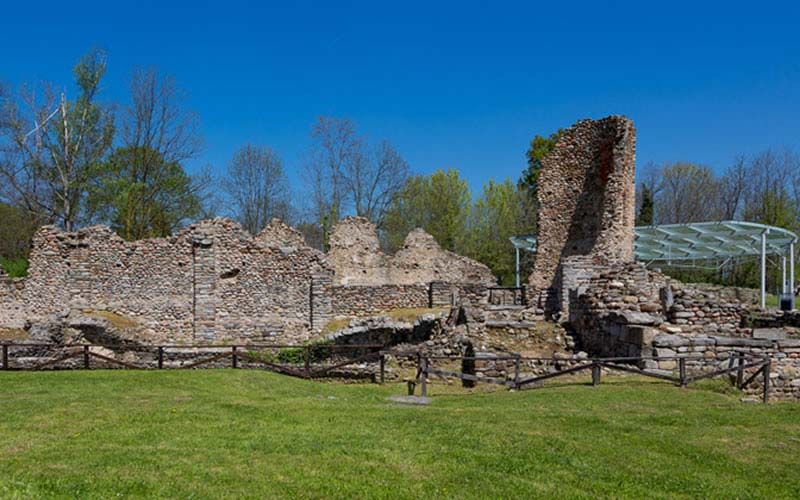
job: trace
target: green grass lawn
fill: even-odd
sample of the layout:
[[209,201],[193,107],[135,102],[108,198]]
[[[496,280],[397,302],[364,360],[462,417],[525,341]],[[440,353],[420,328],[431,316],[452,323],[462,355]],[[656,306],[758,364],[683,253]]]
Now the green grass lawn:
[[386,396],[404,393],[404,385],[346,385],[305,381],[255,370],[3,372],[0,377],[0,497],[99,497],[130,496],[171,497],[468,497],[479,498],[538,497],[792,497],[800,493],[800,403],[746,404],[720,381],[685,389],[654,381],[608,376],[597,389],[580,382],[521,392],[496,391],[465,394],[451,387],[432,386],[433,405],[425,407],[399,406],[386,401]]

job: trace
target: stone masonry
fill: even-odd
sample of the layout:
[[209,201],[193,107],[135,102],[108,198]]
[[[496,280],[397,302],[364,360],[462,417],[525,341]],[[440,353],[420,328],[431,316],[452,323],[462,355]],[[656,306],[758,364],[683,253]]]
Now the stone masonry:
[[564,259],[571,256],[590,256],[608,262],[633,260],[633,233],[635,213],[635,131],[632,121],[622,116],[610,116],[600,120],[582,120],[563,132],[553,151],[543,159],[537,192],[539,204],[538,223],[538,243],[534,269],[528,281],[533,293],[550,288],[559,288],[560,266]]
[[421,308],[433,306],[435,289],[469,290],[469,283],[492,282],[492,275],[484,265],[442,250],[430,235],[419,229],[410,233],[402,250],[392,257],[379,251],[374,227],[363,219],[346,219],[334,229],[334,249],[327,255],[307,246],[299,232],[275,219],[255,238],[231,220],[220,218],[192,224],[171,237],[126,242],[104,225],[68,233],[52,227],[42,227],[34,237],[28,278],[12,280],[0,275],[0,328],[21,328],[51,316],[65,317],[71,311],[105,311],[139,324],[137,339],[144,342],[214,342],[222,340],[299,342],[315,337],[328,321],[336,317],[364,316],[397,308]]

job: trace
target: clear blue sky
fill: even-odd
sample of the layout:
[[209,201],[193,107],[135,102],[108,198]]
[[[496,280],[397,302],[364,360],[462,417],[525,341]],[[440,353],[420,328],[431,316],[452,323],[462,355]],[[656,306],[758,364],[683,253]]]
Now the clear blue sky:
[[547,133],[583,118],[625,113],[635,121],[638,131],[638,164],[689,159],[722,170],[737,153],[752,153],[771,146],[800,148],[800,9],[797,2],[574,2],[392,2],[344,2],[339,5],[306,2],[240,3],[233,0],[211,4],[195,2],[165,7],[161,2],[98,2],[6,2],[0,11],[0,79],[14,84],[39,80],[69,83],[74,62],[92,46],[105,49],[110,57],[104,99],[124,102],[132,68],[151,66],[171,75],[189,92],[189,105],[199,114],[206,149],[190,168],[209,163],[220,173],[236,148],[247,141],[269,145],[280,153],[294,181],[312,122],[318,114],[352,118],[371,139],[391,139],[416,172],[427,173],[441,167],[458,167],[476,190],[487,179],[518,178],[528,142],[535,133]]

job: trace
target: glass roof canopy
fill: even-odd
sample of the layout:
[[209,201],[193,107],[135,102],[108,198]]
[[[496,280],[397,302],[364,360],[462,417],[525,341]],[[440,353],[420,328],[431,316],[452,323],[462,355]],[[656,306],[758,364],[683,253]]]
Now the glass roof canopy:
[[[781,228],[748,222],[722,221],[635,227],[634,253],[636,260],[647,262],[722,259],[736,257],[761,256],[762,251],[761,246],[762,235],[765,235],[765,255],[789,255],[791,245],[799,240],[793,232]],[[537,239],[535,235],[510,237],[511,242],[515,248],[532,252],[536,251]]]
[[791,245],[799,239],[793,232],[777,227],[748,222],[722,221],[635,227],[634,258],[644,262],[661,261],[723,259],[762,255],[762,234],[764,237],[764,255],[789,255]]
[[[791,293],[793,309],[794,299],[794,245],[799,240],[796,234],[785,229],[751,222],[727,221],[646,226],[635,227],[634,258],[645,263],[662,262],[669,264],[682,261],[712,260],[723,261],[743,257],[760,257],[761,307],[765,308],[766,286],[766,267],[768,255],[776,255],[781,257],[782,279],[780,289],[781,293]],[[524,250],[536,253],[537,241],[536,235],[511,237],[510,239],[516,251],[516,280],[518,288],[520,283],[519,268],[519,251]],[[787,281],[787,269],[789,274]]]

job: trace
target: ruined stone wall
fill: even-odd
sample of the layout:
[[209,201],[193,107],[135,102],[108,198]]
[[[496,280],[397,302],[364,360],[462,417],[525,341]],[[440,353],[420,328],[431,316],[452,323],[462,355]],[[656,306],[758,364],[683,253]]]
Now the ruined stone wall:
[[91,227],[70,234],[48,226],[39,231],[34,238],[29,276],[25,282],[21,297],[26,309],[22,315],[30,320],[71,309],[88,309],[112,311],[141,323],[149,335],[145,340],[198,342],[233,339],[257,341],[279,337],[285,340],[301,340],[309,337],[312,311],[311,286],[313,273],[330,273],[321,253],[303,245],[289,246],[300,241],[283,238],[278,241],[268,238],[276,230],[273,226],[254,239],[234,222],[226,219],[216,219],[193,224],[172,237],[125,242],[107,227]]
[[[800,399],[800,330],[796,312],[760,311],[754,307],[758,291],[703,284],[686,284],[675,281],[656,271],[647,270],[641,263],[628,263],[597,270],[589,279],[570,291],[570,323],[576,335],[579,348],[596,357],[652,357],[642,362],[643,368],[674,372],[677,368],[676,356],[687,356],[687,370],[691,373],[727,368],[730,353],[736,351],[772,356],[770,397],[777,399]],[[759,376],[747,392],[760,393],[763,384]]]
[[635,132],[633,124],[629,119],[619,116],[612,116],[599,120],[582,120],[563,132],[554,150],[543,159],[537,190],[539,204],[538,221],[538,242],[534,270],[529,279],[532,292],[559,287],[559,268],[564,258],[572,256],[592,256],[609,262],[633,260],[635,205]]
[[334,250],[327,256],[305,245],[300,233],[276,219],[254,238],[233,221],[222,218],[195,223],[171,237],[126,242],[105,226],[91,227],[70,233],[44,226],[34,237],[29,278],[17,281],[0,276],[0,327],[21,327],[27,322],[43,321],[49,314],[64,317],[71,311],[97,310],[111,312],[136,322],[138,342],[213,342],[223,340],[300,342],[314,337],[335,316],[363,316],[393,309],[428,307],[430,302],[430,277],[444,277],[460,282],[446,285],[467,298],[477,293],[462,279],[487,279],[488,268],[440,249],[429,235],[419,231],[411,233],[401,254],[389,257],[380,252],[373,226],[362,219],[349,219],[339,226],[333,238]]
[[334,286],[331,293],[332,301],[332,309],[334,317],[363,317],[382,312],[390,311],[395,309],[416,308],[429,308],[429,286],[420,284],[412,285],[388,285],[368,286],[348,285]]
[[471,282],[488,284],[497,282],[488,267],[476,261],[442,249],[431,235],[420,229],[413,230],[407,236],[401,249],[394,255],[386,255],[381,251],[376,228],[370,221],[361,217],[348,217],[339,222],[333,229],[330,239],[330,249],[327,254],[328,262],[334,271],[334,285],[359,285],[366,286],[427,284],[434,281],[443,281],[453,283]]

